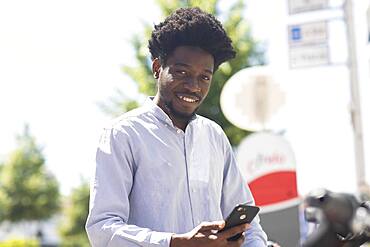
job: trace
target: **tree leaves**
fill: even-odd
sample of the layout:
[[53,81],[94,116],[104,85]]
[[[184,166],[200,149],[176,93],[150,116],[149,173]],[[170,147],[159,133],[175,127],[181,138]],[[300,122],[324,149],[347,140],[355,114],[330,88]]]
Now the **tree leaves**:
[[10,154],[9,158],[2,166],[0,177],[1,184],[0,189],[0,202],[1,208],[0,221],[7,220],[11,222],[16,222],[30,220],[41,220],[49,218],[59,210],[59,186],[57,181],[53,175],[47,171],[44,165],[45,161],[40,148],[37,145],[34,138],[30,135],[28,126],[25,126],[23,134],[18,137],[18,147]]
[[63,212],[64,216],[64,220],[61,226],[60,231],[62,238],[62,242],[61,246],[75,247],[85,246],[89,245],[88,239],[84,228],[88,213],[89,209],[89,185],[87,181],[82,181],[81,185],[75,188],[72,192],[68,199],[65,207]]

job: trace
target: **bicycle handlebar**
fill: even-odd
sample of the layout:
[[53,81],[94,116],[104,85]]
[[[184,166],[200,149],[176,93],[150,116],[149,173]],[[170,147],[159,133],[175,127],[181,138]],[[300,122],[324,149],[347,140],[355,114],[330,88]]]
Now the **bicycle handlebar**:
[[366,203],[361,204],[353,195],[344,193],[334,193],[328,190],[320,189],[312,192],[306,197],[304,202],[306,207],[305,212],[305,219],[310,222],[319,223],[319,227],[311,234],[303,244],[303,247],[320,247],[324,246],[339,247],[357,247],[370,240],[370,220],[369,207],[366,207]]

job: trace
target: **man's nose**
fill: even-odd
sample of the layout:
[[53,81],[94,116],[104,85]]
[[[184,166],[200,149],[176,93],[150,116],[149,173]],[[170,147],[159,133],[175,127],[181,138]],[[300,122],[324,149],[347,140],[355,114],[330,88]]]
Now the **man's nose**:
[[188,78],[185,83],[184,86],[186,89],[192,92],[200,92],[201,90],[200,85],[197,79],[195,78]]

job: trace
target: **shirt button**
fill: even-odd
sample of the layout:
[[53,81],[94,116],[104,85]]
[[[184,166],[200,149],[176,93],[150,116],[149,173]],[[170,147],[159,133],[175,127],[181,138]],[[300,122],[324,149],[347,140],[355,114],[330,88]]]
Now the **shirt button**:
[[192,189],[192,192],[195,193],[196,191],[196,189]]
[[180,128],[179,130],[178,128],[177,133],[179,133],[180,135],[181,131]]

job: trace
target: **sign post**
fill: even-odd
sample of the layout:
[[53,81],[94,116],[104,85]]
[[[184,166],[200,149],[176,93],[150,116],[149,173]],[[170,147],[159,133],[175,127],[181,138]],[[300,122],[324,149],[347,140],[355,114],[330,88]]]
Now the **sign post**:
[[359,193],[362,186],[366,185],[365,172],[365,161],[364,157],[363,136],[361,113],[360,94],[358,77],[357,56],[356,46],[353,17],[352,0],[346,0],[345,2],[344,9],[346,22],[347,34],[349,56],[348,60],[348,64],[350,75],[351,97],[351,111],[352,123],[354,134],[355,151],[356,167],[356,173],[357,187]]

